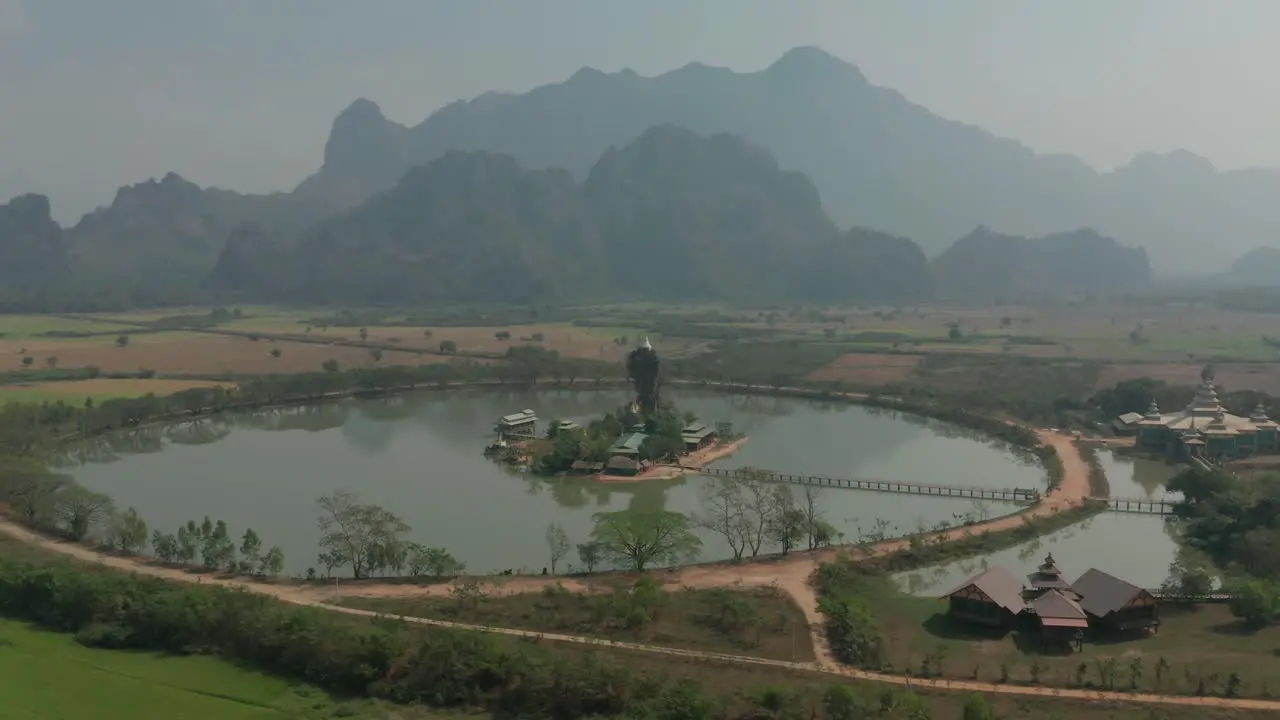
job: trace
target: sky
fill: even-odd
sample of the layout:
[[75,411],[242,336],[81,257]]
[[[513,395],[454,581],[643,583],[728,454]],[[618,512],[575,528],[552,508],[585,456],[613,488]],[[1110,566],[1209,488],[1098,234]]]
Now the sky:
[[1138,152],[1189,149],[1224,169],[1280,165],[1280,45],[1274,41],[1280,5],[1272,0],[550,0],[0,0],[0,202],[23,192],[47,193],[63,223],[111,200],[117,187],[175,171],[194,182],[250,192],[289,190],[319,166],[332,118],[358,96],[374,100],[392,120],[415,125],[441,105],[492,90],[521,91],[566,78],[582,66],[654,75],[696,61],[746,71],[760,70],[794,46],[815,45],[858,66],[872,83],[893,88],[943,117],[972,123],[1044,153],[1073,153],[1103,171],[1125,164]]

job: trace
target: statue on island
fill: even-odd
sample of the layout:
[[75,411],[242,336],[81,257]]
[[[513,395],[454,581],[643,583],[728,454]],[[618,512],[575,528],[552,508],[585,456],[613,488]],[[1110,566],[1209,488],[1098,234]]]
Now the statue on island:
[[647,337],[640,346],[628,354],[626,366],[628,377],[632,382],[636,392],[636,400],[640,413],[645,417],[650,417],[657,410],[659,403],[658,393],[659,377],[659,358]]

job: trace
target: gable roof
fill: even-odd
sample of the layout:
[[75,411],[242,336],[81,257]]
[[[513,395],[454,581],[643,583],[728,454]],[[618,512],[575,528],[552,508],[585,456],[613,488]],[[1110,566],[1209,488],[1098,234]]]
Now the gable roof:
[[1095,568],[1091,568],[1076,581],[1073,587],[1082,597],[1080,604],[1089,614],[1101,618],[1128,605],[1143,592],[1141,588]]
[[1022,585],[1014,576],[1002,567],[995,566],[965,582],[943,597],[948,597],[970,586],[974,586],[986,595],[999,606],[1015,614],[1020,613],[1026,606],[1022,599]]
[[1086,613],[1077,602],[1055,589],[1046,592],[1031,603],[1031,608],[1040,619],[1043,625],[1053,627],[1087,627],[1088,622]]

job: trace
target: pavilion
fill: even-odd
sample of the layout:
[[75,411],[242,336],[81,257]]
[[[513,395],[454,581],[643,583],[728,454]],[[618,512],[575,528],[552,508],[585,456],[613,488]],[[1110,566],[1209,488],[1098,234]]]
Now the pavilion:
[[964,622],[990,628],[1035,630],[1046,644],[1065,645],[1078,651],[1082,646],[1084,631],[1090,629],[1123,632],[1157,630],[1159,625],[1158,602],[1151,593],[1097,569],[1090,569],[1074,583],[1067,582],[1050,553],[1038,568],[1028,576],[1028,586],[1024,586],[1004,568],[995,566],[967,581],[945,596],[948,600],[948,616]]
[[1128,413],[1117,418],[1113,424],[1118,432],[1137,435],[1137,446],[1158,451],[1180,458],[1230,459],[1261,453],[1280,453],[1280,425],[1268,417],[1265,409],[1260,403],[1247,418],[1229,413],[1221,403],[1211,377],[1205,376],[1189,404],[1175,413],[1162,413],[1154,398],[1144,414]]

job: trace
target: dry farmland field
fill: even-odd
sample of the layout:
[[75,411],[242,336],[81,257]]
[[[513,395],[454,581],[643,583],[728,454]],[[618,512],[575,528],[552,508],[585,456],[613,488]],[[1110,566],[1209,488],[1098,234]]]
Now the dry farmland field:
[[[358,347],[284,341],[254,340],[247,337],[215,335],[193,332],[167,332],[163,333],[130,335],[128,345],[118,346],[114,336],[23,341],[0,341],[0,372],[22,371],[25,357],[32,357],[30,367],[44,368],[52,363],[61,368],[97,367],[104,372],[136,372],[147,368],[161,375],[207,375],[317,372],[328,359],[336,360],[342,368],[369,366],[375,362],[369,350]],[[387,351],[382,355],[381,364],[415,365],[451,361],[446,356],[406,351]]]

